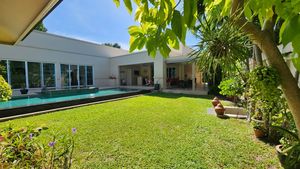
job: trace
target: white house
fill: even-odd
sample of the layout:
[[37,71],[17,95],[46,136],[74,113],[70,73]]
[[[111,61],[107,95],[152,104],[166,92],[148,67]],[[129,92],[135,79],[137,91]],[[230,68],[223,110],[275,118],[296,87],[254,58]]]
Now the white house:
[[37,31],[33,31],[25,40],[13,46],[4,45],[0,45],[0,64],[6,67],[7,71],[5,75],[6,79],[15,91],[14,94],[18,94],[18,89],[25,87],[31,92],[39,91],[44,86],[57,89],[68,88],[76,88],[89,86],[104,87],[135,86],[133,87],[151,86],[155,83],[159,83],[162,89],[180,89],[188,91],[198,91],[197,89],[202,86],[202,76],[201,72],[197,71],[193,64],[188,63],[189,59],[188,55],[192,49],[184,47],[177,51],[171,51],[169,58],[164,58],[158,53],[155,58],[149,57],[146,51],[134,53],[129,53],[125,50],[110,47],[80,40]]

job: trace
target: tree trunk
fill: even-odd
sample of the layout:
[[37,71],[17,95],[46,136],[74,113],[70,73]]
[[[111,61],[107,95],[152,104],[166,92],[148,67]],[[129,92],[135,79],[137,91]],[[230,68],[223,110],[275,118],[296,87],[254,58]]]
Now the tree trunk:
[[[267,37],[264,37],[261,41],[257,41],[257,44],[262,44],[259,46],[264,53],[265,53],[269,63],[273,67],[277,70],[281,79],[281,86],[285,96],[290,109],[293,115],[298,131],[298,136],[300,136],[300,90],[296,81],[286,63],[284,60],[282,55],[277,47],[277,44]],[[258,35],[253,35],[256,36],[260,36]]]
[[300,90],[298,86],[298,82],[296,80],[293,76],[275,42],[272,35],[270,32],[262,30],[252,23],[247,21],[244,16],[240,16],[240,12],[243,12],[243,8],[244,0],[233,0],[232,3],[231,13],[232,17],[236,17],[238,19],[234,22],[243,29],[243,31],[248,34],[253,43],[257,45],[262,51],[265,54],[270,65],[277,70],[281,79],[280,82],[282,89],[288,104],[290,110],[293,116],[298,131],[298,135],[300,138]]
[[253,50],[257,65],[259,66],[263,66],[263,64],[262,53],[260,49],[257,45],[253,45]]

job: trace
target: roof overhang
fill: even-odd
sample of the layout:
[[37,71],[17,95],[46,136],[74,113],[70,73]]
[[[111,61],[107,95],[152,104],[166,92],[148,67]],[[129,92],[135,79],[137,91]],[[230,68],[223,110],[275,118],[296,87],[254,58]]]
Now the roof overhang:
[[0,11],[0,44],[7,44],[12,45],[17,43],[24,39],[34,28],[37,24],[53,10],[62,0],[5,0],[1,0]]
[[175,57],[170,57],[166,59],[166,63],[184,63],[189,62],[193,59],[192,58],[185,56],[177,56]]

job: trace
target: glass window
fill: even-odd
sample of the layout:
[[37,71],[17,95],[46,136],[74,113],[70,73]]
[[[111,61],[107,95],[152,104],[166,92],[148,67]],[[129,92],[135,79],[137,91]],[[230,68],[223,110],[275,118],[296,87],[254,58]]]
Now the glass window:
[[85,66],[79,66],[79,76],[80,86],[86,86],[86,73]]
[[44,63],[43,66],[43,72],[44,82],[44,86],[49,87],[53,87],[57,86],[55,84],[55,64],[49,63]]
[[71,65],[70,68],[71,82],[71,86],[78,86],[78,69],[77,65]]
[[87,66],[87,85],[93,85],[93,67],[91,66]]
[[28,62],[28,74],[29,88],[37,88],[41,87],[41,64],[39,63],[32,62]]
[[9,61],[10,65],[10,73],[11,81],[11,85],[13,89],[26,87],[26,83],[25,68],[25,62],[19,61]]
[[172,67],[168,67],[170,68],[167,68],[167,78],[175,78],[176,76],[176,68]]
[[7,64],[6,60],[0,60],[0,76],[1,74],[6,81],[7,81]]
[[61,64],[61,86],[68,87],[69,85],[69,65]]

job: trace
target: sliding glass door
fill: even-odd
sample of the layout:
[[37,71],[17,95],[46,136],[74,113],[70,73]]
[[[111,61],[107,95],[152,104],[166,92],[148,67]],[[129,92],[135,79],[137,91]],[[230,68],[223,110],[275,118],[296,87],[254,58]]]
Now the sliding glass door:
[[87,84],[86,79],[87,81],[86,76],[86,66],[79,66],[79,78],[80,86],[86,86]]
[[10,71],[11,82],[10,82],[13,89],[20,88],[25,88],[26,86],[26,77],[25,66],[25,62],[19,61],[9,61],[10,67],[9,71]]
[[85,67],[87,68],[87,85],[93,85],[93,68],[94,67],[90,66]]
[[89,86],[93,85],[93,67],[91,66],[73,65],[61,64],[61,81],[62,87],[78,87]]
[[55,87],[55,64],[49,63],[44,63],[43,66],[43,80],[44,86],[49,87]]
[[78,66],[76,65],[70,65],[70,72],[71,82],[71,86],[78,86]]
[[40,63],[32,62],[28,62],[28,76],[29,88],[40,88],[41,86],[41,65]]
[[61,64],[61,86],[64,87],[68,87],[70,86],[69,79],[70,79],[69,74],[69,65],[63,64]]

